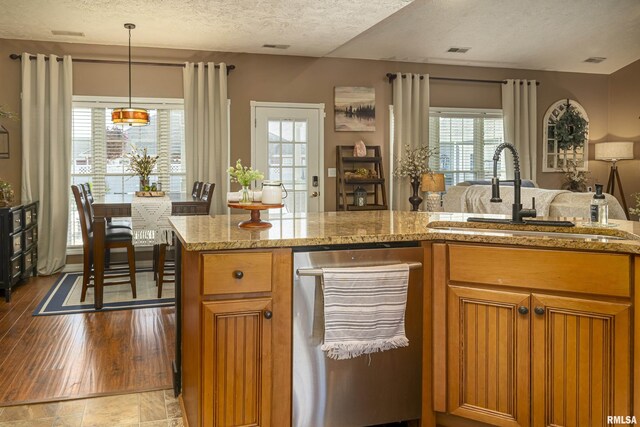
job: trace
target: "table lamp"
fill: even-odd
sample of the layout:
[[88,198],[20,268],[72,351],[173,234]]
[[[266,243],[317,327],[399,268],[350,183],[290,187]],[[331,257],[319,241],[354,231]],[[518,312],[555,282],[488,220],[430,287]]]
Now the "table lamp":
[[421,191],[429,193],[427,195],[425,206],[427,211],[440,211],[441,207],[441,193],[445,191],[445,185],[444,174],[440,173],[430,173],[422,175],[421,183]]
[[634,143],[629,141],[624,142],[605,142],[595,144],[595,159],[598,160],[608,161],[612,163],[606,189],[606,193],[614,195],[616,183],[617,182],[621,196],[620,199],[628,220],[629,215],[625,197],[621,182],[621,180],[616,163],[620,160],[628,160],[634,158]]

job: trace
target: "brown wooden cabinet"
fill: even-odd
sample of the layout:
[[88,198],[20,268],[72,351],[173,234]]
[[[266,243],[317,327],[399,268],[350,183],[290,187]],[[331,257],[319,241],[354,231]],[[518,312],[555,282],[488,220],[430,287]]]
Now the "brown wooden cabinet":
[[529,426],[529,381],[530,353],[529,349],[530,323],[529,316],[520,313],[523,307],[528,310],[530,298],[528,294],[449,286],[448,305],[449,328],[448,333],[448,396],[448,413],[500,426]]
[[184,412],[190,426],[220,427],[244,426],[265,427],[291,425],[291,335],[292,256],[289,248],[257,250],[192,252],[182,250],[181,288],[181,331],[182,401]]
[[[453,244],[433,244],[433,345],[427,351],[433,351],[432,400],[434,410],[448,415],[438,416],[438,424],[474,426],[487,424],[498,426],[605,426],[609,415],[632,415],[632,347],[631,257],[622,255]],[[573,281],[562,263],[543,265],[546,276],[531,276],[530,262],[539,258],[566,260],[585,268],[576,274],[583,280],[579,283]],[[594,270],[594,264],[610,271],[609,280],[602,280],[601,272],[588,277],[583,270]],[[446,316],[437,317],[441,307],[446,307]],[[500,254],[502,261],[490,256]],[[432,425],[432,419],[424,424]]]
[[272,302],[270,298],[237,300],[203,303],[203,395],[203,416],[204,426],[269,426],[271,413],[271,330]]
[[624,304],[539,294],[532,294],[532,328],[533,332],[532,363],[533,400],[532,409],[534,426],[599,426],[606,424],[607,415],[631,415],[630,394],[631,378],[630,339],[630,304]]

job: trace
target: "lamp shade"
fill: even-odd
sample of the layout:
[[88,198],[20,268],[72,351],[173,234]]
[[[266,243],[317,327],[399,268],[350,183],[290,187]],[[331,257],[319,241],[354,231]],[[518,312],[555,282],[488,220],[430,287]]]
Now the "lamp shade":
[[149,115],[148,111],[144,109],[134,108],[118,108],[113,110],[112,115],[112,123],[117,124],[135,126],[144,126],[149,124]]
[[634,142],[604,142],[595,144],[595,160],[613,161],[629,159],[634,159]]
[[131,55],[131,30],[136,28],[135,24],[127,23],[123,25],[128,31],[129,36],[128,51],[128,63],[129,103],[128,107],[117,108],[112,111],[112,123],[119,125],[140,126],[144,126],[149,124],[149,114],[146,109],[136,108],[132,108],[131,81],[131,70],[132,66]]
[[444,174],[438,173],[433,173],[431,174],[426,174],[422,175],[421,184],[421,191],[426,192],[445,192],[445,185]]

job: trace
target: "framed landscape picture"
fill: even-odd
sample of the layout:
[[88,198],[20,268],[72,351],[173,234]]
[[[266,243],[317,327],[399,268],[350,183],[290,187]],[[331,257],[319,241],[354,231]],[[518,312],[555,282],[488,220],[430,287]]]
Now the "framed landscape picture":
[[335,119],[335,131],[375,131],[375,88],[371,87],[335,87],[334,109]]

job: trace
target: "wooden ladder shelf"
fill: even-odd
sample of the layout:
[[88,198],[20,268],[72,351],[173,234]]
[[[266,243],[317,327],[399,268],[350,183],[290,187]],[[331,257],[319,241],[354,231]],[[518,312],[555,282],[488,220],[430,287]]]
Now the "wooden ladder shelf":
[[[351,211],[356,210],[383,210],[388,209],[382,156],[380,146],[366,146],[366,157],[353,157],[353,146],[337,146],[337,155],[336,206],[337,210]],[[364,188],[367,192],[367,202],[365,206],[356,206],[354,202],[354,190],[359,187]],[[364,177],[358,177],[354,172],[359,169],[367,169],[368,175]]]

